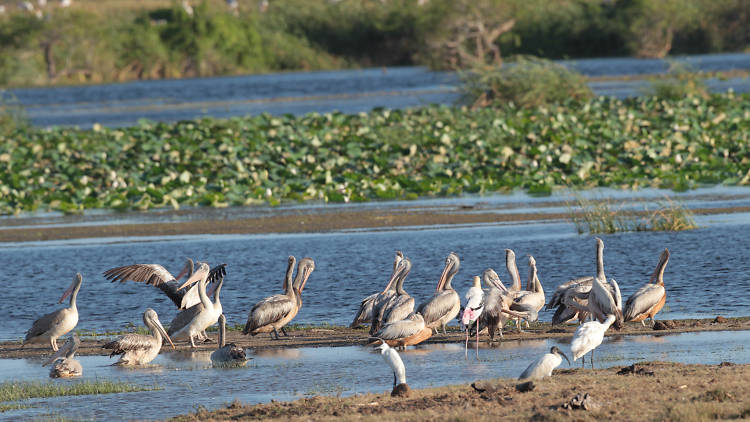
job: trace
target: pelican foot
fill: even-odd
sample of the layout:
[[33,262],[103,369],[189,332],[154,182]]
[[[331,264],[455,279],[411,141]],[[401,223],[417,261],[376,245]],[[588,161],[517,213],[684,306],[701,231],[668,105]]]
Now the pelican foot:
[[207,337],[202,341],[205,343],[215,343],[216,341],[208,337]]
[[288,335],[284,327],[282,327],[281,330],[284,336],[287,337],[288,337]]

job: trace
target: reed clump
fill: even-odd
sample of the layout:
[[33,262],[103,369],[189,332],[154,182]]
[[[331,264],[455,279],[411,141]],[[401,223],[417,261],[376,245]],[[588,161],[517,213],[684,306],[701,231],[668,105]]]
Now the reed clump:
[[569,206],[569,216],[574,223],[579,234],[587,233],[592,234],[640,231],[679,231],[696,229],[698,227],[694,220],[692,212],[681,204],[667,198],[663,201],[658,202],[655,209],[651,210],[647,205],[643,211],[624,209],[625,203],[617,203],[610,199],[592,200],[577,197],[575,205]]
[[161,389],[161,387],[155,386],[143,386],[125,382],[105,380],[96,380],[92,381],[85,381],[68,384],[64,384],[51,382],[19,382],[13,381],[0,383],[0,402],[8,402],[36,398],[45,398],[52,397],[118,393],[148,391],[153,391]]

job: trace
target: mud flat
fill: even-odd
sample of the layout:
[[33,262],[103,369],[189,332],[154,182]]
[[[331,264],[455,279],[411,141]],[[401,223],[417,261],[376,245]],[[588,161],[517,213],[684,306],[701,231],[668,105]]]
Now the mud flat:
[[[270,348],[329,347],[337,347],[368,344],[369,335],[366,328],[352,329],[347,327],[327,326],[306,326],[287,329],[290,336],[275,340],[265,335],[253,337],[243,335],[240,331],[230,330],[227,334],[227,342],[232,342],[242,347],[258,349]],[[713,319],[690,319],[657,321],[657,329],[652,328],[649,324],[645,327],[639,323],[627,323],[620,332],[613,329],[607,332],[607,336],[639,335],[648,334],[669,334],[693,332],[716,331],[750,330],[750,317],[730,318],[718,317]],[[553,326],[549,323],[533,323],[531,327],[520,334],[513,328],[506,328],[504,338],[500,341],[525,340],[536,340],[571,337],[578,325]],[[21,347],[20,342],[0,342],[0,358],[20,358],[49,355],[51,351],[49,345],[32,344]],[[105,335],[93,337],[84,337],[77,353],[84,356],[93,355],[108,355],[108,351],[100,347],[116,335]],[[454,327],[449,327],[447,335],[436,334],[424,343],[459,343],[464,341],[464,334]],[[216,342],[197,344],[197,350],[209,351],[216,349]],[[189,343],[181,342],[176,344],[178,351],[191,351]],[[492,347],[486,335],[481,335],[480,347]],[[209,332],[209,337],[215,337],[216,333]],[[161,350],[168,351],[168,345]]]
[[[235,402],[224,408],[212,411],[200,410],[194,413],[174,417],[175,421],[261,420],[265,421],[354,420],[424,421],[445,420],[455,421],[514,420],[555,421],[561,420],[592,421],[610,420],[623,421],[664,420],[675,421],[694,421],[714,419],[750,419],[750,365],[739,365],[727,362],[716,365],[689,365],[666,362],[643,362],[630,367],[617,367],[605,369],[570,369],[556,370],[552,377],[535,382],[535,390],[521,393],[516,390],[517,380],[503,379],[475,382],[475,386],[484,391],[480,392],[469,384],[411,391],[407,398],[392,398],[389,393],[359,395],[345,398],[320,396],[288,402],[274,402],[250,406]],[[588,394],[586,409],[565,408],[578,394],[582,397]]]

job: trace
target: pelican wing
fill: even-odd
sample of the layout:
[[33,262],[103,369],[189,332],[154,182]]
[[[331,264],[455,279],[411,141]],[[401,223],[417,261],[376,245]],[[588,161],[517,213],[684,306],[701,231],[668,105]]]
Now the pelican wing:
[[360,305],[359,310],[352,323],[349,328],[354,328],[358,326],[362,323],[370,320],[372,316],[373,304],[379,293],[374,293],[361,301]]
[[546,310],[559,306],[562,302],[563,298],[567,292],[571,289],[579,289],[583,286],[588,286],[590,290],[590,287],[593,281],[592,275],[587,277],[582,277],[571,280],[558,286],[555,292],[552,296],[549,302],[546,306]]
[[246,334],[258,328],[278,321],[290,313],[295,306],[295,302],[285,295],[275,295],[258,302],[251,310],[244,331]]
[[386,311],[384,312],[382,322],[384,323],[393,322],[405,319],[413,310],[415,301],[410,295],[399,295],[393,299]]
[[114,341],[104,344],[102,348],[112,350],[110,357],[130,351],[141,350],[147,350],[154,347],[154,337],[137,334],[127,334]]
[[461,303],[458,294],[453,290],[445,290],[437,293],[426,303],[421,304],[417,312],[423,315],[426,325],[438,320],[456,306],[456,303]]
[[223,263],[216,266],[210,270],[207,279],[208,284],[209,283],[213,282],[217,282],[226,276],[226,264]]
[[180,330],[189,325],[191,321],[205,309],[204,305],[201,302],[179,312],[171,322],[169,325],[168,334],[171,336]]
[[134,265],[123,266],[110,269],[104,272],[105,278],[114,282],[118,281],[123,282],[130,280],[137,282],[144,282],[156,286],[172,281],[176,281],[174,276],[162,266],[157,264],[132,264]]
[[30,329],[27,331],[25,339],[26,341],[43,334],[55,326],[61,323],[65,317],[65,307],[44,315],[35,321]]
[[617,307],[615,298],[611,295],[611,287],[608,283],[595,280],[588,297],[589,305],[589,309],[595,317],[602,321],[606,319],[606,315],[610,314],[615,315],[619,325],[623,319],[622,311]]
[[375,335],[374,337],[378,337],[385,340],[393,340],[406,338],[419,333],[425,326],[423,321],[407,319],[406,320],[398,321],[384,325]]
[[627,322],[646,312],[659,302],[665,294],[665,290],[664,286],[653,284],[646,284],[631,296],[629,298],[626,303],[624,318]]

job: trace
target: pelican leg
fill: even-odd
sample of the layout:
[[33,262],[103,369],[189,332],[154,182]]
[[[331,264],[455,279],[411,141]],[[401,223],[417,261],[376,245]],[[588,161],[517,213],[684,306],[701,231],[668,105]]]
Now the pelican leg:
[[582,369],[585,369],[585,356],[586,355],[582,356]]
[[442,325],[442,330],[444,335],[447,335],[446,326],[444,322]]
[[195,345],[193,336],[191,334],[190,339],[191,348],[196,348],[196,345]]
[[397,387],[396,386],[397,379],[395,371],[393,375],[394,377],[393,384],[393,388]]
[[465,350],[465,358],[469,359],[468,358],[468,347],[469,335],[469,331],[467,328],[466,333]]
[[273,331],[273,332],[275,336],[275,339],[278,340],[280,339],[280,337],[275,327]]
[[[211,343],[215,342],[214,340],[209,337],[205,330],[201,332],[202,337],[203,337],[202,341],[205,343]],[[200,341],[200,336],[199,339]]]
[[281,330],[284,336],[288,336],[287,331],[286,333],[285,327],[281,327]]
[[591,353],[591,368],[594,369],[594,350],[592,350]]
[[272,340],[274,339],[273,332],[269,332],[269,335]]
[[479,347],[479,322],[477,318],[476,327],[477,327],[476,332],[476,355],[478,361],[479,359],[478,349]]
[[643,320],[641,320],[641,322],[644,328],[645,327],[646,327],[645,323],[645,319]]
[[58,347],[55,338],[50,338],[50,343],[53,350],[53,351],[57,352],[58,351]]

